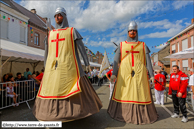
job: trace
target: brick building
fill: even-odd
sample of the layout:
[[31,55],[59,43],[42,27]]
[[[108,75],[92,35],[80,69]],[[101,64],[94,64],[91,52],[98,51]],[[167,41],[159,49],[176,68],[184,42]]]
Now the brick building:
[[104,55],[98,51],[97,52],[95,56],[97,59],[96,58],[96,63],[97,63],[101,64],[103,59]]
[[[191,20],[191,25],[190,25],[184,29],[176,35],[167,41],[170,42],[170,54],[176,53],[178,52],[194,46],[194,19]],[[170,59],[170,70],[172,73],[172,66],[174,65],[178,65],[183,72],[187,72],[188,70],[188,68],[192,68],[192,65],[194,61],[194,58],[188,58],[190,59],[184,58],[186,59]]]
[[170,59],[168,58],[163,58],[165,57],[169,55],[170,55],[170,44],[168,44],[160,50],[158,52],[158,66],[161,66],[159,67],[164,68],[167,73],[170,74]]
[[[28,34],[27,46],[35,47],[36,48],[45,49],[45,47],[44,40],[47,35],[46,18],[43,18],[37,14],[35,9],[31,9],[31,11],[28,10],[22,6],[11,0],[5,0],[5,2],[10,1],[8,2],[12,3],[15,8],[21,12],[26,16],[30,18],[28,21],[28,29],[27,36]],[[54,29],[53,25],[52,28],[53,29]]]
[[[95,55],[89,48],[85,46],[85,48],[88,58],[89,61],[92,62],[96,63],[101,64],[103,59],[104,55],[98,51],[97,52]],[[82,60],[82,58],[79,52],[80,59]]]

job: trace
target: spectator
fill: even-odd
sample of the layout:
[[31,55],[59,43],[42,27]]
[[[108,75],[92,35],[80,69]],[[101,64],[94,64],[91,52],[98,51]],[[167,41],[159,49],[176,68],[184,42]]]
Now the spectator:
[[99,68],[97,68],[96,75],[96,80],[97,78],[96,82],[98,82],[98,75],[100,71],[99,72]]
[[27,81],[29,73],[31,76],[32,74],[29,70],[29,68],[26,68],[26,72],[24,72],[24,79],[26,79]]
[[[7,87],[7,97],[9,97],[13,99],[14,103],[12,103],[13,106],[16,107],[14,106],[19,106],[19,105],[16,101],[18,95],[14,92],[13,84],[11,83],[9,83]],[[10,80],[9,82],[11,82]]]
[[181,121],[185,123],[186,122],[188,122],[187,111],[185,103],[186,101],[187,92],[188,78],[186,74],[185,74],[181,71],[179,69],[178,65],[174,65],[173,68],[173,73],[171,74],[169,86],[169,95],[172,95],[173,104],[174,108],[174,115],[170,116],[173,118],[179,118],[179,106],[180,108],[180,109],[183,115],[183,117]]
[[97,75],[97,71],[96,67],[94,67],[93,72],[94,73],[93,78],[93,82],[96,83],[97,83],[97,77],[98,79]]
[[34,79],[35,83],[35,91],[37,92],[39,89],[39,84],[40,84],[38,80],[37,82],[36,75],[37,74],[33,74],[32,77]]
[[157,76],[156,74],[154,78],[155,88],[155,94],[156,102],[153,103],[155,104],[159,104],[164,105],[164,92],[166,84],[166,79],[164,75],[160,73],[162,72],[159,70],[157,72]]
[[19,72],[16,74],[17,78],[16,76],[15,81],[23,81],[24,79],[22,77],[21,73]]
[[98,86],[101,86],[102,82],[103,84],[103,79],[104,73],[102,72],[99,74],[98,72]]
[[36,74],[32,74],[32,77],[35,81],[36,75]]
[[91,83],[93,83],[93,76],[94,74],[91,68],[90,67],[90,72],[88,72],[88,77]]
[[190,76],[189,81],[189,85],[191,88],[191,98],[193,110],[194,112],[194,69],[190,69],[189,72]]
[[13,74],[12,73],[8,73],[7,72],[8,76],[13,76]]
[[35,80],[39,82],[39,84],[42,80],[44,73],[44,69],[42,69],[40,74],[37,76]]
[[154,74],[154,76],[157,75],[157,71],[155,69]]
[[35,72],[35,73],[37,77],[40,73],[38,71]]
[[14,77],[13,76],[9,76],[8,79],[9,82],[13,82],[14,83],[13,85],[15,88],[16,84],[14,80]]
[[7,82],[8,80],[8,74],[4,74],[2,81],[3,82]]
[[28,77],[28,81],[29,79],[28,84],[30,86],[30,90],[33,91],[34,87],[35,81],[32,77],[33,76],[29,74]]
[[[113,71],[112,67],[108,68],[110,69],[106,74],[107,79],[110,81],[110,77],[112,76]],[[111,98],[112,94],[114,86],[115,85],[110,82],[110,86],[109,84],[110,90],[110,94],[109,101]]]
[[164,69],[163,67],[161,70],[161,74],[163,74],[167,80],[168,75]]

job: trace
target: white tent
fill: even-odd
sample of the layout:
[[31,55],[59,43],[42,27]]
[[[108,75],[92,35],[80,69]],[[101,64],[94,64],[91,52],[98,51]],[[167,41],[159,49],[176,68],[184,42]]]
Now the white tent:
[[[40,71],[44,66],[43,62],[44,60],[44,50],[31,47],[21,44],[12,42],[7,40],[0,39],[1,54],[1,58],[3,66],[4,67],[1,67],[3,71],[2,70],[3,75],[5,73],[12,72],[14,76],[17,72],[19,72],[23,73],[27,67],[30,68],[31,73],[33,69],[33,71],[34,71],[36,67],[36,71]],[[93,67],[100,67],[100,64],[91,62],[90,61],[90,65]],[[84,65],[84,62],[81,60],[82,65]]]
[[163,58],[178,58],[176,59],[185,58],[194,58],[194,47],[193,47],[186,49],[177,53],[169,55],[169,56]]

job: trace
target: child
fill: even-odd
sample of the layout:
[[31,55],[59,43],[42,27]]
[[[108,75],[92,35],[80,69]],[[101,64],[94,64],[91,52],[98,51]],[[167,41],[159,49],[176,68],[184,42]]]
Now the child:
[[[16,106],[14,105],[19,106],[18,102],[17,104],[16,101],[18,95],[14,92],[13,84],[11,83],[9,83],[7,87],[7,97],[13,98],[14,103],[11,104],[15,107]],[[9,82],[11,82],[10,80]]]

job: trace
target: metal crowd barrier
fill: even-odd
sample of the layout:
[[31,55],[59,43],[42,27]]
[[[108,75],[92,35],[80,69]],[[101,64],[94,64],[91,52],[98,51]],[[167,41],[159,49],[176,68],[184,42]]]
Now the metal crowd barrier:
[[17,95],[16,103],[20,104],[22,103],[26,103],[29,109],[30,109],[30,107],[28,103],[28,101],[30,101],[34,99],[35,99],[36,94],[35,93],[35,81],[33,80],[27,80],[23,81],[18,81],[12,82],[0,83],[0,109],[3,109],[14,105],[11,104],[14,103],[13,98],[9,97],[8,96],[7,90],[11,84],[12,86],[13,84],[14,91]]

